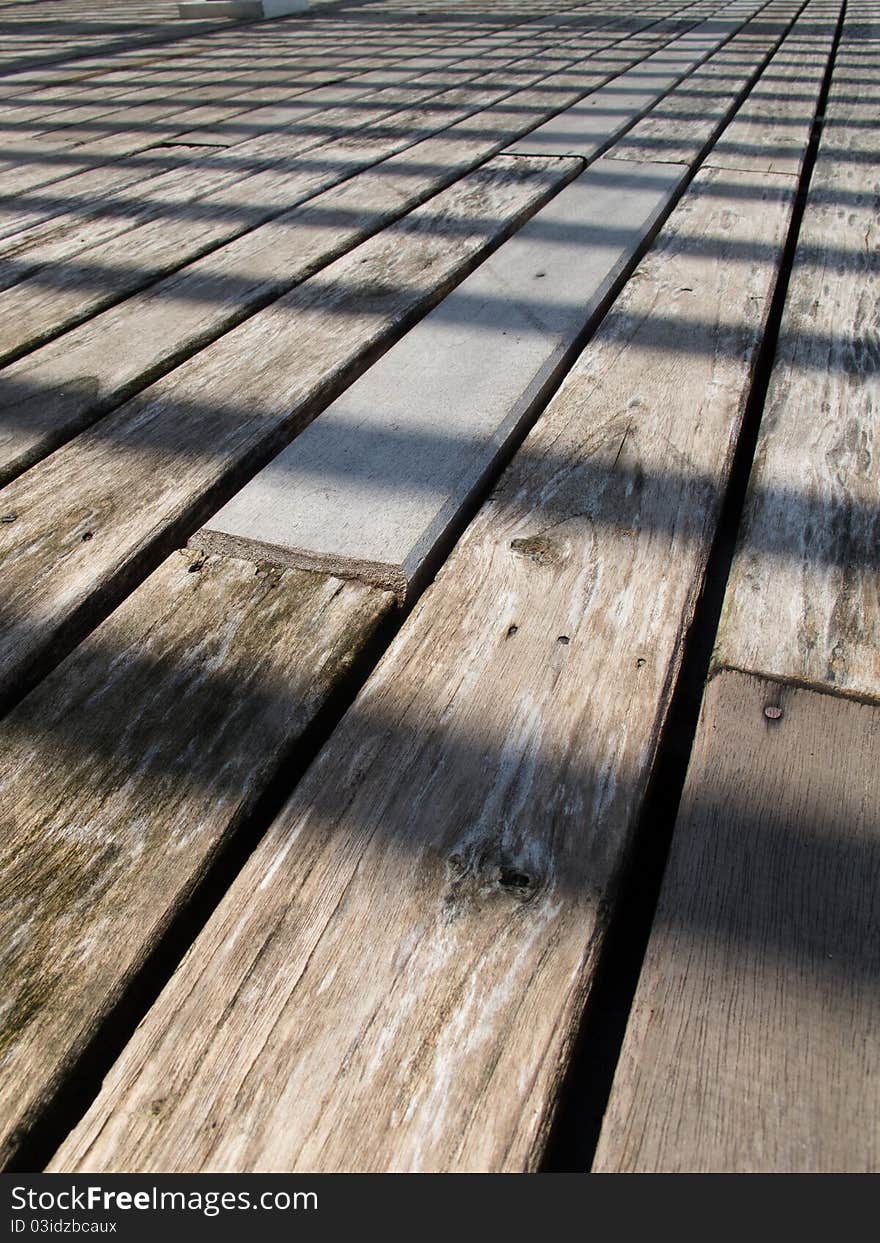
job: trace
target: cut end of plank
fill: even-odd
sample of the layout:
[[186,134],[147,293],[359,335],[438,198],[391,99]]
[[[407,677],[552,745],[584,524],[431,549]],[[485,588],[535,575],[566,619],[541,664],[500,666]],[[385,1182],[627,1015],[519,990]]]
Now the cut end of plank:
[[392,592],[402,604],[412,589],[412,581],[404,566],[385,562],[372,561],[320,552],[311,549],[272,543],[254,539],[217,526],[209,525],[197,532],[188,543],[188,547],[210,553],[277,567],[321,572],[342,579],[359,581],[369,586]]

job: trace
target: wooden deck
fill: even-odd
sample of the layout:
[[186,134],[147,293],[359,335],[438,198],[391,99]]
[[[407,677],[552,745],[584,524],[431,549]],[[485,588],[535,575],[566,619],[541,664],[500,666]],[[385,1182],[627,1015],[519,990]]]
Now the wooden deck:
[[0,965],[0,1159],[4,1168],[73,1171],[587,1170],[880,1170],[880,279],[880,8],[871,0],[585,0],[366,0],[266,22],[182,21],[172,3],[0,0]]

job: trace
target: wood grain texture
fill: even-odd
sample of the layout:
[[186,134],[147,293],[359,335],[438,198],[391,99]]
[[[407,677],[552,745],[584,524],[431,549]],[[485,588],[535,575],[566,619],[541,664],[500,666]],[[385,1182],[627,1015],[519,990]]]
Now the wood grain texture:
[[[880,1170],[880,1082],[876,1073],[880,1050],[880,884],[880,714],[879,709],[726,671],[709,684],[660,901],[594,1165],[597,1171],[855,1172]],[[783,712],[772,721],[763,712],[768,703]]]
[[[715,667],[741,668],[873,701],[880,699],[880,559],[880,380],[880,265],[877,242],[880,215],[880,141],[870,84],[860,85],[869,63],[843,42],[834,72],[825,123],[800,234],[735,562],[733,566],[714,658]],[[880,78],[874,65],[875,95],[880,102]]]
[[320,274],[254,316],[3,489],[2,516],[14,516],[0,525],[0,592],[4,634],[0,640],[0,680],[8,687],[61,641],[76,640],[126,588],[157,561],[157,549],[185,539],[212,510],[291,438],[375,357],[572,177],[578,163],[498,157],[331,265]]
[[[701,172],[467,533],[111,1071],[96,1102],[53,1160],[53,1169],[208,1170],[368,1169],[517,1170],[535,1167],[601,944],[618,871],[629,847],[701,580],[765,322],[791,206],[791,179]],[[695,238],[711,239],[711,257],[692,253]]]
[[755,76],[781,39],[802,5],[783,1],[766,5],[755,18],[659,101],[609,152],[610,158],[638,161],[694,162],[736,111]]
[[[100,221],[55,219],[0,240],[0,313],[0,359],[10,360],[97,314],[100,310],[244,234],[302,201],[432,134],[443,131],[471,145],[471,153],[460,166],[461,173],[500,150],[510,136],[559,106],[561,90],[577,99],[591,83],[605,80],[620,69],[620,56],[594,57],[589,74],[548,73],[548,62],[539,54],[523,64],[519,84],[510,72],[476,87],[459,88],[416,108],[396,114],[388,130],[378,126],[319,147],[320,140],[333,136],[332,122],[318,133],[271,142],[274,160],[281,159],[283,142],[289,142],[293,165],[261,169],[241,181],[231,157],[210,158],[204,168],[186,166],[155,177],[149,182],[150,207],[140,205],[147,218],[126,227],[111,214]],[[235,161],[244,155],[241,145],[235,149]],[[262,146],[248,148],[256,159]],[[173,217],[173,230],[161,211]],[[623,56],[644,54],[641,48]]]
[[807,142],[815,118],[817,98],[832,48],[834,30],[841,6],[835,1],[811,0],[738,111],[706,158],[706,166],[749,171],[800,174]]
[[0,963],[4,981],[0,1018],[0,1163],[5,1166],[137,972],[220,848],[240,827],[282,760],[292,761],[309,726],[393,605],[384,593],[318,575],[258,568],[251,563],[177,552],[0,726],[2,833],[0,856]]

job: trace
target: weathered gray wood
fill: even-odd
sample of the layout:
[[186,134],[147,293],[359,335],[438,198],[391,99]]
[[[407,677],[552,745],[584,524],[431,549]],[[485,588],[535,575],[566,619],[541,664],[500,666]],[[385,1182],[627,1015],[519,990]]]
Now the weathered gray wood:
[[196,535],[199,547],[266,558],[276,564],[318,568],[386,587],[404,599],[435,562],[437,550],[511,438],[521,433],[556,384],[576,342],[587,331],[671,203],[688,170],[685,166],[630,165],[623,168],[601,159],[552,200],[330,406],[309,428],[237,493]]
[[[156,218],[182,232],[190,221],[171,208],[210,197],[204,209],[222,216],[223,208],[238,207],[234,220],[245,217],[241,227],[256,224],[283,205],[290,205],[287,185],[298,170],[290,167],[290,159],[329,143],[337,143],[362,128],[386,122],[385,147],[393,150],[461,116],[512,91],[518,83],[508,68],[499,86],[499,68],[475,55],[465,62],[472,85],[463,91],[440,90],[431,72],[424,87],[405,85],[413,76],[411,59],[393,71],[382,71],[387,84],[378,90],[365,85],[360,100],[344,102],[336,89],[318,88],[297,94],[290,103],[290,124],[283,134],[258,132],[227,155],[212,153],[205,160],[177,158],[167,172],[160,171],[170,158],[161,148],[136,164],[144,169],[139,182],[124,164],[105,166],[60,183],[58,205],[38,206],[31,224],[21,209],[21,195],[9,200],[13,212],[5,217],[3,232],[14,235],[0,241],[0,283],[18,282],[31,266],[56,262],[128,231],[139,222]],[[525,55],[512,43],[508,65],[534,62],[533,72],[522,79],[528,85],[537,79],[543,66],[532,47]],[[150,162],[156,164],[158,174],[147,180]],[[435,96],[433,107],[413,108],[412,104],[424,104]],[[135,236],[130,243],[143,252],[143,244]],[[328,118],[319,115],[329,107],[333,109]],[[335,151],[325,153],[329,163]],[[39,205],[46,194],[36,196]]]
[[749,87],[783,37],[802,6],[801,0],[790,4],[783,1],[769,5],[717,52],[685,78],[623,136],[608,153],[616,160],[694,162],[721,131],[738,108]]
[[390,597],[378,591],[316,575],[268,570],[243,562],[176,552],[74,654],[0,725],[0,782],[3,828],[0,852],[0,960],[4,982],[0,1025],[0,1166],[8,1163],[152,950],[221,847],[237,831],[283,759],[292,760],[315,718],[391,607]]
[[[654,926],[612,1091],[594,1168],[600,1171],[855,1172],[880,1170],[880,1082],[876,1073],[880,1051],[880,906],[877,881],[880,870],[880,713],[878,709],[728,671],[710,682]],[[768,704],[782,715],[768,720]]]
[[[880,268],[876,239],[880,216],[880,139],[876,122],[880,75],[844,41],[834,71],[824,127],[800,233],[736,558],[732,569],[714,660],[716,667],[733,667],[876,701],[880,700],[880,596],[877,589],[880,564],[880,382],[877,375],[880,334]],[[877,84],[874,93],[864,80],[871,72]]]
[[[530,117],[545,115],[558,106],[560,86],[564,89],[564,72],[545,76],[539,55],[523,86],[512,92],[508,73],[499,87],[456,88],[448,97],[398,115],[391,132],[356,133],[322,149],[303,169],[270,168],[222,189],[223,165],[210,164],[205,176],[212,191],[207,207],[176,219],[172,236],[162,219],[148,221],[119,233],[115,220],[86,221],[73,233],[64,221],[53,220],[29,233],[17,234],[0,242],[0,284],[16,282],[12,291],[0,294],[0,318],[3,322],[0,355],[8,360],[96,313],[99,309],[246,231],[296,200],[297,186],[304,183],[307,196],[432,133],[452,128],[456,105],[465,120],[458,122],[453,136],[465,138],[479,130],[483,160],[504,146],[509,135],[527,128]],[[205,180],[195,181],[185,168],[155,179],[149,188],[153,200],[205,196]],[[591,74],[578,73],[574,97],[580,97],[591,83],[608,79],[620,66],[612,53],[607,62],[595,57]],[[81,262],[57,265],[58,259],[81,253]],[[480,157],[473,155],[462,168],[473,167]],[[41,245],[32,246],[34,232],[40,234]],[[14,305],[14,315],[1,314]],[[272,144],[277,160],[279,143]],[[31,266],[38,268],[28,279]]]
[[507,149],[510,154],[570,155],[591,159],[606,147],[675,86],[688,73],[744,23],[744,17],[726,22],[709,22],[684,35],[622,75],[612,83],[594,92],[583,101],[563,111]]
[[706,158],[706,166],[800,175],[806,145],[816,112],[816,99],[831,51],[834,28],[840,5],[836,3],[827,4],[813,0],[760,77],[746,100]]
[[498,157],[383,231],[223,337],[3,489],[3,514],[16,516],[0,525],[0,610],[3,620],[0,642],[0,682],[17,681],[34,660],[95,617],[100,599],[124,587],[160,541],[187,537],[205,516],[278,450],[377,355],[576,173],[577,162]]
[[[604,933],[609,902],[638,815],[687,627],[692,617],[770,301],[792,201],[792,180],[712,170],[700,173],[479,515],[107,1077],[98,1099],[52,1161],[53,1169],[521,1169],[535,1166]],[[712,254],[692,255],[693,236],[712,239]]]

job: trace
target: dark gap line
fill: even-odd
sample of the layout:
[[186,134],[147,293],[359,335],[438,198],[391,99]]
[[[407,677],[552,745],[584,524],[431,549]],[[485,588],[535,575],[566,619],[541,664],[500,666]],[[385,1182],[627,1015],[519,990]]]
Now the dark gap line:
[[824,113],[846,13],[845,0],[838,19],[820,91],[763,341],[758,355],[750,394],[694,620],[684,639],[682,661],[628,862],[618,887],[593,986],[590,991],[541,1164],[541,1172],[585,1172],[591,1169],[652,927],[700,713],[702,698],[737,540],[780,332],[781,322],[824,119]]

